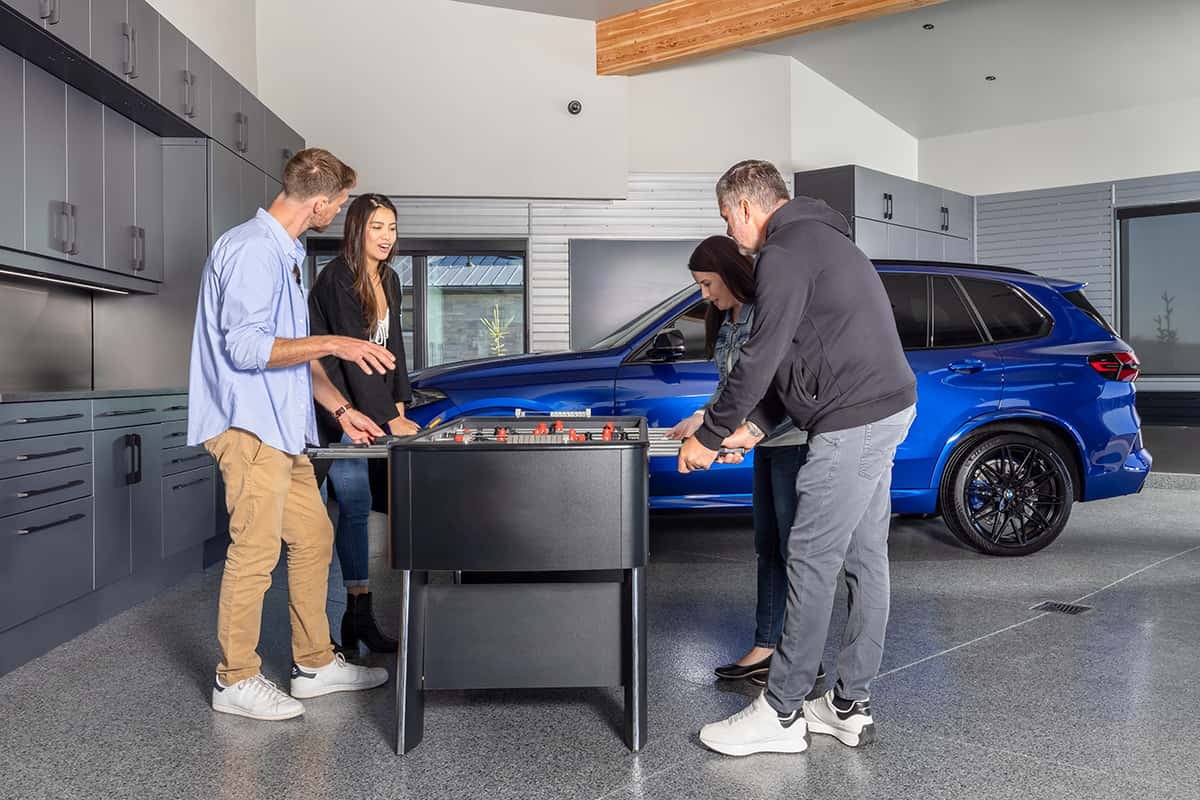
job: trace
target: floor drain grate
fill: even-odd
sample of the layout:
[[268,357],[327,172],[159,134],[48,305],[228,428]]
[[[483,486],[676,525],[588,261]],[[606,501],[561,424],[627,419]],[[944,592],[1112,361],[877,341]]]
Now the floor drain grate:
[[1092,606],[1068,603],[1049,601],[1045,601],[1034,606],[1029,610],[1036,611],[1058,613],[1069,615],[1077,615],[1092,610]]

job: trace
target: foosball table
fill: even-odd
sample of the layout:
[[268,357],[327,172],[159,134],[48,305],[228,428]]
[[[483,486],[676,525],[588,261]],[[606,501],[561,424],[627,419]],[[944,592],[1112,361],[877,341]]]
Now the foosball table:
[[396,672],[397,753],[404,754],[422,741],[425,691],[499,688],[624,687],[624,741],[637,752],[646,740],[646,635],[644,570],[647,560],[647,432],[644,417],[463,417],[406,438],[392,437],[371,445],[333,445],[308,451],[313,458],[387,458],[391,566],[403,572],[400,644]]

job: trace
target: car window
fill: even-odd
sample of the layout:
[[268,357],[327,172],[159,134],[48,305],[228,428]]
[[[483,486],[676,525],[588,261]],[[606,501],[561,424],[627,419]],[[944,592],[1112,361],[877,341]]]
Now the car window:
[[924,348],[928,346],[928,297],[926,276],[921,274],[901,273],[882,273],[881,277],[889,298],[902,344],[905,350]]
[[1118,336],[1117,332],[1112,326],[1101,314],[1086,296],[1082,290],[1071,290],[1073,291],[1064,292],[1063,296],[1077,308],[1087,315],[1106,331],[1114,336]]
[[932,311],[933,331],[933,346],[943,348],[972,346],[983,343],[984,338],[953,282],[947,277],[934,276],[932,280],[933,284],[933,307]]
[[961,283],[971,299],[994,341],[1001,342],[1033,338],[1043,336],[1052,328],[1051,318],[1012,286],[1000,281],[976,278],[960,278]]
[[695,284],[690,284],[660,303],[643,312],[624,324],[616,331],[585,349],[591,351],[601,350],[620,347],[626,345],[640,334],[649,322],[661,315],[668,309],[685,299],[690,294],[696,291]]
[[646,355],[658,333],[673,329],[679,330],[683,334],[686,348],[684,357],[678,360],[697,361],[706,360],[705,345],[705,318],[708,306],[707,302],[700,301],[658,330],[638,351],[631,360],[641,362],[649,360]]

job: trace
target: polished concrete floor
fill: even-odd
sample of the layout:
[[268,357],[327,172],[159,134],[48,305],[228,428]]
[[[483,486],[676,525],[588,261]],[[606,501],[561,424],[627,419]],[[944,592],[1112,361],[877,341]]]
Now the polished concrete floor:
[[[403,759],[393,754],[391,688],[306,701],[306,716],[285,723],[264,723],[215,714],[208,707],[212,670],[219,656],[213,636],[219,571],[203,574],[0,679],[0,798],[348,798],[711,798],[722,800],[749,798],[1200,798],[1200,739],[1195,734],[1200,687],[1194,679],[1200,640],[1200,491],[1153,489],[1135,497],[1078,506],[1066,533],[1046,551],[1023,559],[995,559],[973,553],[955,543],[937,522],[895,521],[892,532],[893,611],[882,673],[872,691],[880,742],[856,751],[819,736],[808,753],[731,759],[708,752],[696,739],[699,726],[740,709],[752,694],[748,685],[718,686],[709,671],[750,644],[754,565],[747,518],[654,518],[649,576],[650,742],[639,755],[628,752],[619,738],[622,694],[617,690],[436,692],[427,703],[425,742]],[[289,666],[286,593],[279,587],[269,591],[261,651],[269,677],[283,679]],[[384,624],[395,624],[397,584],[380,563],[374,588]],[[1029,608],[1042,600],[1079,601],[1095,608],[1077,617],[1034,612]],[[335,583],[328,611],[336,622],[343,608]]]
[[1200,473],[1200,426],[1167,426],[1147,425],[1142,428],[1145,445],[1154,457],[1154,473],[1178,473],[1195,474]]

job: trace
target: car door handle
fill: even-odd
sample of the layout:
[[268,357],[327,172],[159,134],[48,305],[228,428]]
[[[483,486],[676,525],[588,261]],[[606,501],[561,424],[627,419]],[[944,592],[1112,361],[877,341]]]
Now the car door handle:
[[980,372],[984,369],[985,364],[982,360],[972,358],[951,362],[947,365],[950,370],[956,373],[963,374],[974,374]]

